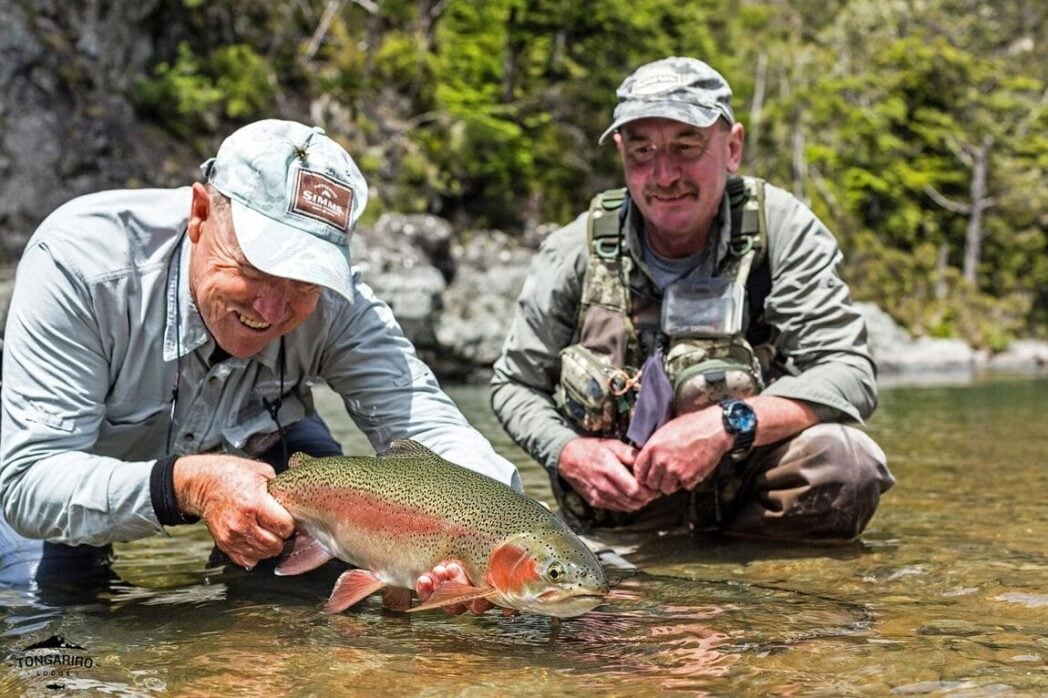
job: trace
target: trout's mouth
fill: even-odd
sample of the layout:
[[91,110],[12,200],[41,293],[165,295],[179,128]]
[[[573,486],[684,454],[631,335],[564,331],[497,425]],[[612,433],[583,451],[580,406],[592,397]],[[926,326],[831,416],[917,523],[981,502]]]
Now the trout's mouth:
[[536,598],[541,601],[548,601],[585,600],[602,600],[606,594],[593,592],[575,592],[552,589],[539,594]]
[[591,610],[604,601],[606,594],[589,590],[575,590],[549,589],[539,594],[534,597],[533,610],[542,614],[560,617],[571,617],[581,615]]

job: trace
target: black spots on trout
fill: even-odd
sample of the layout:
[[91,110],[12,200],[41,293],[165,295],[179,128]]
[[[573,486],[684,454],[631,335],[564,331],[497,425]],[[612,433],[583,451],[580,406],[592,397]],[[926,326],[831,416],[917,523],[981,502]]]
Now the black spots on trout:
[[271,481],[270,491],[283,490],[297,497],[314,498],[321,495],[336,496],[338,490],[373,492],[382,499],[402,505],[438,509],[450,519],[483,529],[497,529],[505,526],[520,530],[547,531],[550,527],[559,529],[559,520],[539,503],[490,478],[440,458],[417,443],[397,442],[396,447],[379,457],[346,456],[302,459],[296,466]]

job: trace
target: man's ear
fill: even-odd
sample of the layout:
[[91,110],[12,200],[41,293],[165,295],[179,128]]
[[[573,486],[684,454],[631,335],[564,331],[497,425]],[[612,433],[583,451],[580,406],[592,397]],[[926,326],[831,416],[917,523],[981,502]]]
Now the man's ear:
[[624,169],[627,165],[624,139],[620,128],[620,130],[615,131],[612,135],[612,139],[614,143],[623,167]]
[[201,224],[208,219],[210,208],[210,198],[206,187],[202,183],[196,182],[192,184],[192,191],[191,208],[187,228],[188,235],[192,243],[197,244],[201,235]]
[[728,157],[727,168],[729,173],[733,174],[737,172],[741,166],[744,144],[744,126],[737,122],[732,125],[728,135]]

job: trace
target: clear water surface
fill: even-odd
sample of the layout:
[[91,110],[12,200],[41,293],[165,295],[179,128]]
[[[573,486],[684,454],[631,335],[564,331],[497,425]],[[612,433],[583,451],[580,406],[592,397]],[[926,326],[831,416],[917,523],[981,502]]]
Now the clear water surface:
[[[607,602],[589,614],[559,623],[534,615],[453,617],[437,612],[408,616],[382,611],[377,596],[339,616],[319,612],[334,577],[323,572],[294,578],[203,572],[211,543],[202,526],[175,528],[170,535],[118,546],[117,580],[94,598],[50,598],[19,590],[0,590],[3,622],[0,638],[0,695],[352,695],[632,695],[677,691],[694,695],[1048,695],[1048,418],[1048,378],[1026,377],[966,380],[959,384],[885,388],[870,430],[886,451],[898,480],[860,542],[843,547],[782,546],[715,538],[695,539],[673,530],[625,551],[640,572],[609,570],[616,584]],[[551,502],[544,473],[506,438],[489,412],[485,387],[453,387],[448,390],[475,424],[521,469],[529,495]],[[339,433],[350,453],[371,453],[361,436],[345,426]],[[81,648],[25,649],[56,635]],[[319,394],[325,412],[339,408],[328,393]]]

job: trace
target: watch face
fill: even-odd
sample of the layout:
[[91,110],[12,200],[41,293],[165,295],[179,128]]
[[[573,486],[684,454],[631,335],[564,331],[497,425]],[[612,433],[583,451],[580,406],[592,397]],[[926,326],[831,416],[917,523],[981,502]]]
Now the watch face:
[[739,433],[746,433],[754,430],[756,426],[756,415],[752,409],[744,403],[740,402],[731,404],[727,412],[726,417],[733,430]]

